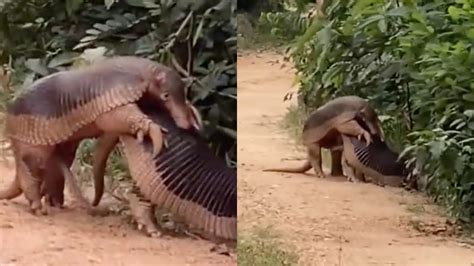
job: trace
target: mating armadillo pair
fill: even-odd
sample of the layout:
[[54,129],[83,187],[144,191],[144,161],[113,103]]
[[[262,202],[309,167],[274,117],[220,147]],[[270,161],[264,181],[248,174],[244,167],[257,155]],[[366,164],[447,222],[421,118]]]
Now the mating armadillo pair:
[[[133,57],[117,57],[108,59],[83,69],[60,72],[36,81],[30,90],[14,101],[7,110],[6,125],[6,132],[11,141],[16,164],[16,177],[9,189],[0,193],[0,199],[17,197],[22,191],[28,200],[32,211],[36,213],[39,211],[46,212],[41,203],[42,193],[40,188],[42,180],[49,174],[56,178],[60,172],[65,178],[76,198],[85,208],[89,206],[74,183],[69,167],[72,162],[64,153],[76,150],[78,143],[85,138],[99,137],[104,134],[117,135],[136,135],[141,140],[146,134],[152,139],[155,154],[162,150],[163,140],[162,131],[166,131],[141,112],[136,102],[143,98],[150,99],[158,109],[169,112],[179,127],[187,128],[198,125],[186,99],[185,84],[176,72],[162,65],[149,60]],[[48,194],[47,185],[43,193]]]
[[[345,162],[356,170],[356,172],[362,172],[377,179],[385,179],[384,175],[391,172],[391,167],[397,168],[398,173],[403,173],[403,168],[393,156],[395,154],[386,145],[384,141],[384,135],[382,130],[376,113],[366,100],[356,96],[343,96],[335,99],[325,104],[313,112],[306,121],[303,130],[303,144],[307,147],[308,153],[308,159],[302,166],[295,168],[267,169],[263,171],[269,171],[303,173],[313,168],[318,177],[325,177],[321,165],[321,148],[325,148],[331,150],[332,164],[331,175],[342,175],[342,162]],[[382,167],[375,167],[380,163],[385,165]],[[366,159],[370,155],[371,160]],[[360,140],[362,136],[365,141]],[[371,170],[370,174],[367,170]]]
[[[161,162],[159,158],[155,158],[153,138],[147,138],[145,143],[136,142],[133,138],[123,134],[121,138],[126,148],[126,153],[130,163],[132,174],[138,182],[139,188],[152,189],[155,193],[146,190],[139,193],[150,198],[153,203],[161,207],[168,208],[176,214],[184,216],[191,224],[205,232],[221,238],[236,239],[236,173],[226,167],[225,163],[214,157],[207,147],[188,133],[179,131],[179,126],[183,127],[172,108],[163,108],[157,109],[156,102],[148,97],[142,97],[134,103],[148,102],[147,111],[156,111],[149,116],[137,107],[139,112],[144,114],[153,123],[160,123],[159,114],[164,115],[170,111],[171,117],[162,118],[167,127],[169,126],[172,132],[168,141],[173,146],[161,156],[167,156],[168,160]],[[57,161],[63,160],[66,166],[62,168],[69,168],[74,158],[74,154],[81,139],[76,137],[55,145],[50,145],[54,156],[46,159],[42,168],[34,176],[44,176],[43,193],[51,197],[61,206],[63,202],[64,177],[67,173],[56,167]],[[114,147],[119,135],[107,133],[100,136],[98,149],[96,150],[95,157],[98,163],[94,165],[94,172],[97,192],[94,206],[98,204],[103,188],[103,174],[108,154]],[[12,198],[18,196],[26,186],[18,183],[22,181],[35,185],[42,180],[25,179],[18,175],[10,189],[0,194],[0,197]],[[157,166],[150,164],[138,168],[134,167],[140,165],[146,160],[158,160],[162,168],[155,170],[156,174],[148,172],[148,181],[156,182],[154,186],[143,185],[140,181],[146,182],[137,171],[142,171],[148,167]],[[148,232],[153,233],[156,229],[153,224],[147,222],[151,219],[149,202],[141,200],[145,205],[141,204],[139,210],[143,215],[136,217],[138,221],[145,225]],[[187,181],[186,194],[178,193],[182,190],[174,191],[172,186],[167,191],[164,186],[160,186],[159,178],[163,178],[165,184],[174,178],[173,184],[187,177],[193,179]],[[187,173],[189,164],[176,164],[176,162],[188,162],[186,155],[178,150],[186,147],[190,158],[200,158],[195,166],[200,172]],[[187,103],[185,114],[191,114],[191,123],[195,128],[199,128],[199,117],[192,105]],[[103,87],[103,81],[108,77],[102,77],[96,71],[87,72],[97,75],[98,84],[92,82],[88,85]],[[40,86],[35,85],[33,89],[43,89],[47,85],[54,89],[58,82],[46,82]],[[124,58],[107,61],[114,67],[119,63],[125,63]],[[23,159],[33,165],[32,169],[38,169],[35,161],[23,156]],[[26,145],[25,150],[30,151],[36,149],[34,145]],[[32,93],[35,97],[29,96],[42,101],[42,97]],[[175,174],[162,173],[163,168]],[[75,184],[74,179],[70,176],[69,184]],[[109,73],[109,82],[113,82],[113,75]],[[181,88],[171,87],[171,89],[178,90]],[[148,62],[138,59],[132,59],[137,61]],[[171,193],[176,193],[174,200]],[[182,175],[174,175],[183,171]],[[22,101],[17,101],[21,107]],[[102,187],[96,185],[102,182]],[[38,111],[30,108],[31,112]],[[140,147],[144,149],[137,152]],[[64,78],[69,78],[66,73]],[[23,110],[14,104],[18,109]],[[189,206],[183,209],[185,205]]]
[[[156,235],[158,231],[153,220],[153,212],[154,206],[168,210],[175,215],[183,217],[189,225],[207,235],[221,239],[235,240],[237,235],[237,183],[236,170],[227,166],[225,161],[215,156],[207,145],[192,131],[179,128],[167,114],[142,105],[142,109],[154,122],[164,126],[169,130],[165,138],[170,146],[158,155],[153,156],[151,140],[146,138],[142,144],[132,137],[122,135],[120,139],[131,175],[135,182],[136,188],[132,195],[131,206],[134,217],[138,224],[144,228],[149,235]],[[103,169],[110,149],[106,148],[106,152],[98,151],[103,155],[95,157],[94,166],[94,175],[96,194],[94,205],[99,203],[103,190]]]

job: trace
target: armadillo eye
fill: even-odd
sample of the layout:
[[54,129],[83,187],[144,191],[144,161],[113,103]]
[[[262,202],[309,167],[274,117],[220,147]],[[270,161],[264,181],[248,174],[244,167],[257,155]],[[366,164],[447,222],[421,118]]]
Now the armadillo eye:
[[167,92],[161,94],[161,99],[164,101],[168,100],[169,96],[169,93]]

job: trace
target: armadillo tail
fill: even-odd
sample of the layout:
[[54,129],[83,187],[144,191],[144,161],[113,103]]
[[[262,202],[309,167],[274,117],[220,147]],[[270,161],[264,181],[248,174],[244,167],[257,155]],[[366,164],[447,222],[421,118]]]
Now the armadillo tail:
[[5,199],[9,200],[18,197],[22,192],[18,178],[19,177],[15,177],[15,178],[11,184],[6,190],[0,191],[0,200]]
[[100,202],[103,195],[104,187],[104,179],[105,171],[107,160],[110,154],[115,147],[119,140],[118,136],[112,135],[104,135],[98,140],[96,149],[94,153],[93,174],[95,193],[94,199],[91,206],[97,206]]
[[273,168],[265,169],[262,171],[267,172],[278,172],[297,173],[304,173],[312,168],[312,167],[309,161],[307,159],[302,166],[298,167],[296,167],[290,168],[292,167],[282,168]]

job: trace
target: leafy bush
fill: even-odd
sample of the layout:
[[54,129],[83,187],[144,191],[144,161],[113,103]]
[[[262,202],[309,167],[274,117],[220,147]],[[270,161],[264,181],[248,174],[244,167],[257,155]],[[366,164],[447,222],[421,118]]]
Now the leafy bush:
[[275,38],[273,39],[284,41],[291,41],[297,36],[301,35],[307,28],[309,24],[310,20],[306,14],[303,14],[297,11],[290,11],[286,11],[278,12],[265,12],[261,13],[258,22],[258,31],[268,33]]
[[[34,80],[58,71],[87,64],[104,56],[119,55],[134,55],[158,61],[175,68],[183,77],[194,81],[190,91],[191,100],[201,113],[205,125],[204,136],[217,155],[227,160],[231,166],[235,166],[236,153],[236,22],[234,14],[236,9],[236,1],[226,0],[195,1],[177,0],[132,0],[116,1],[68,0],[64,1],[42,0],[19,0],[6,3],[0,8],[0,62],[12,69],[12,83],[16,89],[14,93],[21,93],[21,87],[28,87]],[[86,141],[81,146],[80,150],[86,153],[78,157],[84,159],[84,163],[90,163],[90,143]],[[4,89],[3,97],[9,100],[15,96]]]
[[416,163],[423,174],[428,176],[428,190],[438,201],[447,205],[450,212],[461,221],[474,223],[474,159],[473,155],[474,111],[474,85],[473,81],[474,53],[473,41],[474,37],[474,1],[464,0],[449,1],[369,0],[360,1],[350,0],[331,1],[324,11],[326,18],[315,18],[293,47],[291,55],[297,69],[301,86],[299,91],[302,107],[315,108],[332,98],[344,95],[357,95],[369,99],[385,118],[384,127],[395,147],[404,147],[410,163]]

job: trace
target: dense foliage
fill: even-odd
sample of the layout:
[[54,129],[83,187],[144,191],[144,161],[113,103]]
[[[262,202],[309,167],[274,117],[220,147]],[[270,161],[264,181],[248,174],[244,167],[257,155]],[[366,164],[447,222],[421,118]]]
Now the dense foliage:
[[[193,81],[190,93],[192,102],[197,106],[204,120],[205,126],[204,135],[217,155],[226,158],[230,165],[235,166],[236,153],[236,22],[234,14],[236,7],[236,0],[210,0],[206,1],[168,0],[106,0],[102,1],[82,0],[55,1],[51,0],[18,0],[0,4],[0,63],[5,64],[3,73],[12,73],[11,83],[17,92],[39,78],[61,70],[90,63],[104,56],[119,55],[133,55],[149,58],[168,65],[176,69],[183,77]],[[90,141],[85,141],[79,157],[90,164]],[[11,100],[13,94],[4,88],[3,96]]]
[[384,126],[393,145],[406,150],[402,153],[409,157],[409,162],[416,164],[428,181],[426,189],[440,202],[446,204],[452,215],[465,222],[474,222],[474,85],[474,29],[474,0],[430,1],[399,0],[336,0],[330,2],[324,10],[326,17],[315,18],[294,45],[291,55],[297,69],[300,83],[300,105],[313,109],[330,99],[339,96],[353,94],[368,98],[383,116]]

